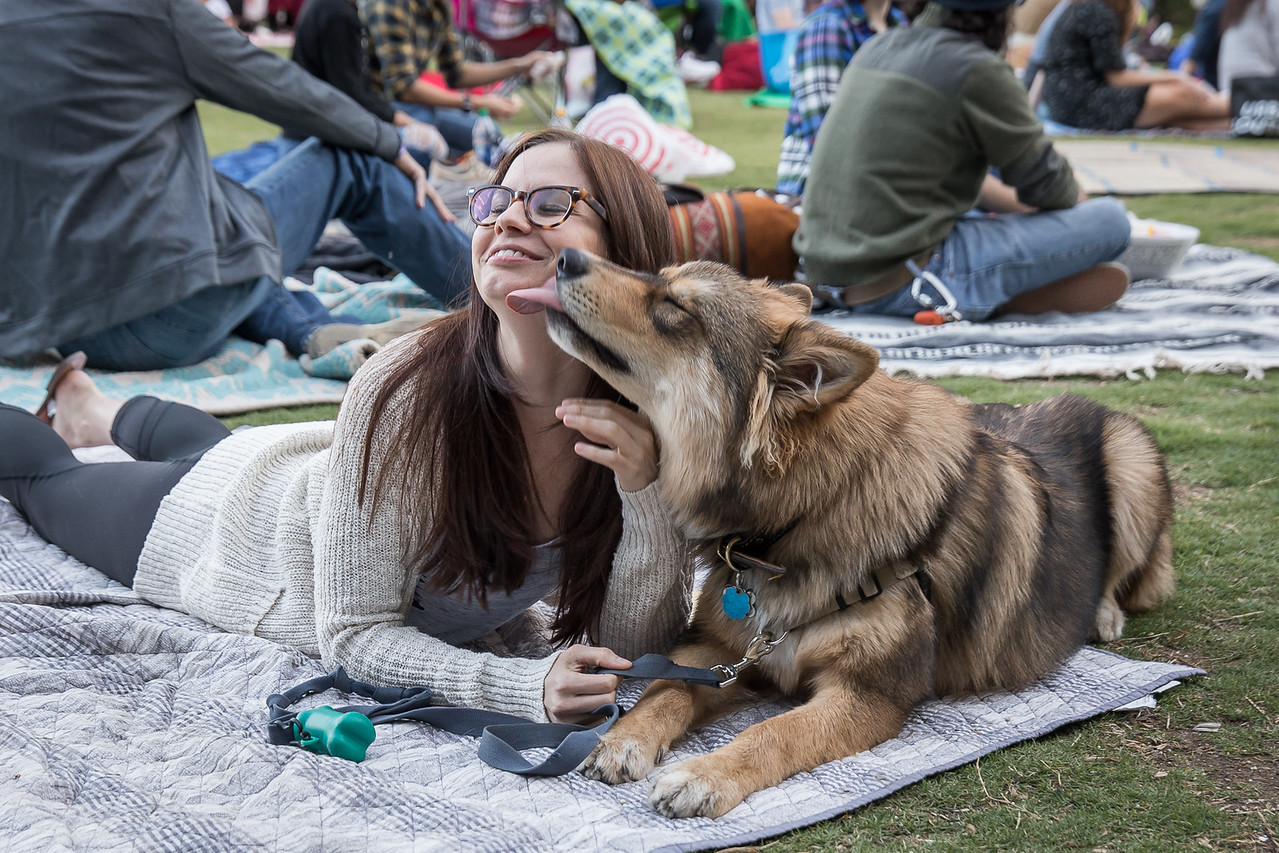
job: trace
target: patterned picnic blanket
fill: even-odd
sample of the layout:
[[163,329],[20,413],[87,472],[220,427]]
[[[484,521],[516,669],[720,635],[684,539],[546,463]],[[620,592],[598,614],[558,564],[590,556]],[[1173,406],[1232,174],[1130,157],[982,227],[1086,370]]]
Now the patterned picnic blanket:
[[[271,340],[264,346],[233,337],[214,357],[189,367],[150,371],[117,372],[89,370],[98,386],[109,396],[123,399],[144,394],[191,405],[217,416],[278,407],[340,402],[346,390],[346,381],[378,347],[373,341],[354,341],[342,345],[323,358],[302,362],[288,354],[280,342]],[[324,266],[315,271],[310,286],[333,313],[354,316],[366,323],[380,323],[397,316],[406,309],[432,309],[440,306],[401,274],[388,281],[359,284]],[[39,405],[59,357],[52,351],[21,359],[0,359],[0,401],[32,411]]]
[[925,377],[980,376],[1004,379],[1080,375],[1108,377],[1152,375],[1157,368],[1173,368],[1188,372],[1241,372],[1255,379],[1279,363],[1279,262],[1241,250],[1196,244],[1179,267],[1166,278],[1136,281],[1118,304],[1104,311],[1079,315],[1014,315],[984,323],[959,322],[925,327],[906,319],[833,313],[821,316],[825,322],[877,348],[883,369]]
[[[324,673],[321,663],[269,641],[223,633],[191,617],[157,608],[37,538],[7,502],[0,501],[0,767],[0,836],[11,850],[434,851],[635,851],[696,850],[744,844],[847,812],[932,774],[975,760],[986,753],[1124,705],[1199,671],[1183,666],[1130,660],[1096,648],[1084,648],[1055,673],[1023,691],[930,701],[913,713],[899,737],[867,752],[828,764],[756,794],[721,819],[668,820],[648,808],[646,780],[612,788],[574,773],[559,778],[526,778],[497,771],[476,759],[476,740],[409,723],[381,727],[365,761],[357,763],[267,743],[265,697]],[[670,761],[702,754],[728,741],[749,724],[785,710],[780,704],[763,704],[717,722],[676,747]],[[327,693],[313,698],[316,704],[348,705],[358,699]],[[624,705],[634,700],[640,685],[626,683]]]

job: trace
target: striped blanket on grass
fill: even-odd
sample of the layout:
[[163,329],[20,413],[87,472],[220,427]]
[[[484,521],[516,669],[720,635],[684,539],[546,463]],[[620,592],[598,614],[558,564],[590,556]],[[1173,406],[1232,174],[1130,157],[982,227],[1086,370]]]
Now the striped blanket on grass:
[[975,376],[1007,379],[1077,375],[1140,378],[1165,367],[1190,372],[1235,372],[1259,379],[1266,369],[1279,367],[1279,263],[1242,250],[1200,245],[1193,246],[1182,265],[1166,278],[1136,281],[1118,304],[1104,311],[1078,315],[1014,315],[984,323],[961,322],[922,327],[907,319],[833,313],[822,315],[824,322],[877,348],[884,370],[926,377]]

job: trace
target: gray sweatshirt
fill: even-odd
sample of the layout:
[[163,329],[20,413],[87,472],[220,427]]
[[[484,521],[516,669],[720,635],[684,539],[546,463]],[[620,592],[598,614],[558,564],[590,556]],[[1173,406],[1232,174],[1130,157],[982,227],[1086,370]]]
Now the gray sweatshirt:
[[393,159],[400,144],[395,130],[334,89],[279,56],[260,50],[193,0],[41,0],[0,3],[0,356],[20,355],[103,330],[169,306],[204,288],[282,274],[274,227],[263,204],[245,188],[217,174],[210,165],[195,102],[205,99],[319,136],[331,143]]

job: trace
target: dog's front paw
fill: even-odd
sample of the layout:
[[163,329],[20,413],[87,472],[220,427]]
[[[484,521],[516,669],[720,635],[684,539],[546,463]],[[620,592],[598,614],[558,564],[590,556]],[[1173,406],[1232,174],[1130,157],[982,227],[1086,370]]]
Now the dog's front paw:
[[605,736],[600,743],[578,768],[588,778],[610,784],[619,784],[645,778],[664,757],[665,749],[645,744],[634,738]]
[[1100,602],[1097,610],[1091,639],[1109,642],[1119,639],[1122,635],[1125,622],[1125,615],[1122,610],[1114,600],[1105,596]]
[[649,799],[650,805],[659,813],[669,818],[703,817],[718,818],[740,803],[743,798],[723,775],[699,770],[699,759],[693,759],[679,764],[663,773],[655,780]]

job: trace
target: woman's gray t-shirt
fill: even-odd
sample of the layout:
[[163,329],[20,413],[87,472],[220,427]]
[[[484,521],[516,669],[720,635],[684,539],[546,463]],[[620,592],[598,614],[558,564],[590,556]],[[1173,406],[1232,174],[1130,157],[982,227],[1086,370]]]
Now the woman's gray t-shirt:
[[508,595],[499,591],[489,592],[486,610],[477,600],[466,601],[462,594],[445,595],[429,588],[425,580],[419,580],[404,623],[452,645],[468,643],[492,631],[526,610],[548,595],[558,586],[563,550],[554,542],[536,547],[533,563],[522,586]]

